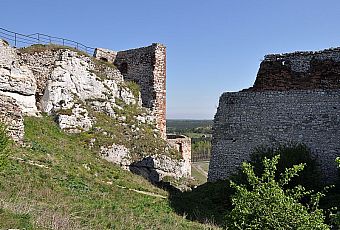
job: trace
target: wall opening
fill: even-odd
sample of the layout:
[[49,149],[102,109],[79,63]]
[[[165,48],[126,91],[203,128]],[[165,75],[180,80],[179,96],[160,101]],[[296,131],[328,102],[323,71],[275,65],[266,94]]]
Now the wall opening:
[[128,72],[128,64],[125,62],[124,62],[120,64],[118,69],[119,69],[122,74],[127,74]]
[[183,153],[183,148],[182,143],[177,143],[177,150],[181,153]]
[[100,57],[100,60],[106,62],[108,62],[108,59],[104,57]]

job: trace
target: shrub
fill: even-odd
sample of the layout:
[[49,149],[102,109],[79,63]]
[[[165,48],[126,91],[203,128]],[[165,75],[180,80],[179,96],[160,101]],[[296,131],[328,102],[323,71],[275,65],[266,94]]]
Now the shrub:
[[[259,176],[264,172],[264,167],[262,163],[265,158],[272,158],[276,155],[281,155],[277,165],[276,178],[277,180],[279,178],[280,174],[284,173],[285,169],[292,167],[295,165],[303,163],[306,165],[303,171],[299,173],[297,177],[292,178],[291,182],[285,186],[291,188],[295,186],[300,185],[304,186],[307,190],[322,190],[323,186],[321,173],[318,166],[316,159],[312,155],[311,151],[306,145],[302,144],[297,144],[291,143],[287,145],[280,145],[276,147],[268,147],[262,146],[258,148],[251,154],[249,162],[254,166],[255,175]],[[247,180],[244,174],[241,171],[231,179],[240,183],[247,183]]]
[[[252,165],[245,162],[242,164],[243,172],[247,175],[247,180],[251,188],[249,189],[244,185],[239,185],[232,181],[231,186],[236,189],[236,193],[232,197],[232,203],[234,207],[228,216],[227,225],[230,229],[329,229],[329,226],[324,223],[325,218],[323,214],[323,210],[318,208],[318,203],[322,193],[313,194],[307,191],[301,186],[297,186],[292,189],[284,190],[283,187],[285,185],[304,168],[304,164],[295,165],[291,168],[286,169],[277,181],[275,175],[280,157],[278,154],[270,160],[265,157],[263,161],[263,172],[261,177],[257,176]],[[307,207],[298,202],[303,197],[308,195],[311,197],[311,202]]]

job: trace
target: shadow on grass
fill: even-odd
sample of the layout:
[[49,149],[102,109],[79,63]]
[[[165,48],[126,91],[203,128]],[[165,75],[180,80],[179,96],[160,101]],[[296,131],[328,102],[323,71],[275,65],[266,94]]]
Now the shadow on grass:
[[220,226],[223,226],[227,213],[231,208],[231,204],[230,195],[233,193],[233,189],[229,185],[229,181],[219,181],[214,183],[208,182],[195,188],[191,191],[183,192],[178,191],[174,192],[170,192],[170,197],[169,199],[171,207],[180,215],[186,216],[186,218],[191,220],[196,221],[203,223],[208,223]]
[[154,160],[150,157],[148,157],[134,163],[130,167],[130,171],[145,178],[146,179],[156,186],[169,192],[169,201],[170,205],[176,213],[182,216],[186,216],[187,219],[203,223],[208,223],[216,225],[223,226],[226,215],[231,208],[231,203],[230,196],[233,192],[229,185],[229,181],[208,182],[195,188],[191,191],[183,192],[173,186],[169,182],[159,181],[159,176],[157,171],[154,167]]

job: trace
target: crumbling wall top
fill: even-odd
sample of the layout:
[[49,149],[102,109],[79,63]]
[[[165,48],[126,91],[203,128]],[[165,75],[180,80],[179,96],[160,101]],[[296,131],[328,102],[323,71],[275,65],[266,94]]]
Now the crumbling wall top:
[[326,55],[338,53],[340,52],[340,47],[335,47],[337,48],[330,48],[318,51],[297,51],[288,53],[274,54],[269,54],[264,56],[264,61],[272,61],[283,60],[287,58],[296,58],[310,56]]
[[281,54],[274,54],[266,55],[260,66],[255,83],[250,89],[244,91],[261,91],[272,90],[276,91],[297,90],[326,89],[336,89],[340,88],[340,48],[332,48],[313,52],[297,52]]

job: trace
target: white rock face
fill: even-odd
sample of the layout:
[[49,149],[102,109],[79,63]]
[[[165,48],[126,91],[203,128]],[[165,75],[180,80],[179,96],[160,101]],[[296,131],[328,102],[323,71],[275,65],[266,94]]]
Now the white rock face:
[[35,80],[33,74],[27,67],[28,66],[21,66],[15,63],[15,62],[14,58],[12,64],[8,65],[4,64],[5,65],[1,65],[1,61],[0,64],[1,67],[0,72],[0,89],[1,91],[5,91],[16,92],[23,95],[34,95],[36,88]]
[[102,158],[110,162],[121,165],[123,168],[128,169],[128,167],[132,162],[131,155],[130,157],[130,152],[125,146],[121,145],[112,144],[112,145],[108,147],[102,146],[100,149],[100,154]]
[[75,107],[71,110],[71,114],[65,114],[59,113],[57,120],[60,127],[62,129],[70,133],[79,133],[83,131],[87,131],[91,128],[93,124],[93,120],[88,116],[88,111],[85,109],[81,108],[79,104],[75,104]]
[[[48,80],[47,87],[43,96],[41,103],[43,111],[50,113],[60,110],[62,108],[71,109],[74,105],[76,97],[83,101],[91,99],[98,100],[106,100],[108,99],[104,93],[108,90],[102,82],[97,80],[95,75],[89,72],[89,63],[79,58],[74,57],[77,53],[70,51],[64,51],[61,61],[56,62],[56,66],[51,75],[50,79]],[[113,87],[109,89],[114,93],[118,90]]]
[[190,172],[184,160],[175,160],[170,158],[170,157],[163,155],[159,155],[157,156],[153,156],[153,166],[160,176],[160,180],[161,179],[165,176],[170,176],[176,178],[186,177],[190,176]]
[[113,108],[118,106],[115,103],[115,99],[119,98],[126,103],[138,103],[131,92],[119,86],[114,79],[100,79],[95,73],[88,57],[80,56],[76,53],[72,51],[64,51],[61,56],[61,60],[56,62],[56,66],[52,72],[43,96],[41,102],[42,110],[50,114],[58,111],[61,109],[72,109],[75,103],[79,100],[90,105],[96,110],[102,111],[114,117],[114,112]]
[[138,162],[134,162],[132,158],[129,150],[125,146],[113,144],[107,147],[102,146],[100,149],[100,154],[102,158],[108,161],[119,165],[123,168],[129,170],[146,178],[154,182],[158,182],[166,176],[170,176],[178,179],[182,177],[186,177],[190,176],[190,172],[185,163],[184,160],[174,160],[167,156],[163,155],[151,156],[145,157]]
[[36,107],[35,94],[37,88],[36,81],[32,72],[26,65],[19,63],[19,58],[15,49],[8,46],[0,41],[0,93],[11,97],[15,98],[18,104],[22,110],[24,115],[36,115],[38,112]]

